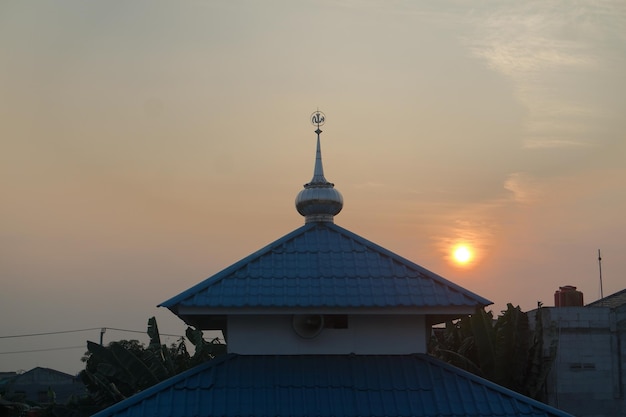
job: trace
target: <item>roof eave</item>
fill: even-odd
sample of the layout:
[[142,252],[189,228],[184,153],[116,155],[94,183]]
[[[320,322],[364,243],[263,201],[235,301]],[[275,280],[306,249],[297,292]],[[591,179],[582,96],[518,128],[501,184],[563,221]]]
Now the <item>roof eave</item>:
[[473,314],[476,309],[485,306],[450,306],[404,307],[360,307],[344,308],[322,307],[274,307],[270,308],[264,307],[233,307],[229,308],[185,307],[178,307],[174,313],[187,324],[202,330],[225,330],[228,316],[286,315],[301,314],[337,314],[360,315],[375,315],[379,316],[386,315],[405,315],[426,316],[431,325],[445,322]]

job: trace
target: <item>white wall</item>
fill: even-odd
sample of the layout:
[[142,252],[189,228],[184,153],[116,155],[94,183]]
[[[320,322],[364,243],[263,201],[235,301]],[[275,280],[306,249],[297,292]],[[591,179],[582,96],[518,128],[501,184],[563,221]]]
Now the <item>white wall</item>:
[[624,385],[625,371],[620,364],[623,360],[619,347],[624,341],[615,312],[605,307],[557,307],[553,308],[542,308],[544,333],[544,349],[548,349],[551,339],[557,342],[557,355],[547,382],[547,392],[549,404],[580,417],[600,417],[621,415],[626,408],[624,397]]
[[241,354],[398,354],[425,353],[427,348],[425,321],[424,316],[360,315],[349,315],[347,329],[324,329],[316,338],[306,339],[298,336],[292,328],[292,315],[231,315],[228,319],[228,335],[227,344],[229,352]]

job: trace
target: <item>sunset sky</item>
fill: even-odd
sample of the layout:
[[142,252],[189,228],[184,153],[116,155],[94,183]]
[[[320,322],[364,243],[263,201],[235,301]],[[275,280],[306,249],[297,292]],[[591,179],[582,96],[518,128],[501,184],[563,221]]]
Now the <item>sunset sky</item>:
[[[589,303],[600,297],[598,252],[601,248],[604,296],[626,288],[626,3],[622,1],[315,1],[5,0],[0,3],[0,253],[0,371],[28,370],[38,365],[76,374],[87,340],[98,341],[101,327],[109,327],[103,341],[135,338],[144,341],[147,318],[156,315],[162,334],[184,334],[185,324],[159,304],[305,223],[293,205],[297,194],[313,175],[315,133],[308,116],[318,108],[326,114],[322,144],[325,175],[342,193],[346,204],[334,222],[493,301],[495,315],[510,302],[528,312],[540,301],[551,307],[558,286],[575,285]],[[463,242],[472,256],[465,266],[453,262],[453,248]],[[93,330],[42,336],[6,337],[85,329]]]

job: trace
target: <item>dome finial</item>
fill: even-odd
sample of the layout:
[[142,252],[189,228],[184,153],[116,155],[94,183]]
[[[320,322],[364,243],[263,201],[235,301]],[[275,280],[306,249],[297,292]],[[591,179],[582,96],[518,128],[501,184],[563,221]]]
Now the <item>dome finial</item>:
[[312,178],[311,183],[318,183],[316,184],[328,183],[324,176],[322,160],[321,154],[320,137],[321,132],[323,131],[319,128],[325,123],[325,114],[318,110],[311,115],[311,123],[318,128],[314,131],[317,135],[317,143],[316,156],[313,180]]
[[334,216],[340,212],[343,206],[343,198],[340,192],[334,188],[334,184],[327,181],[324,175],[321,153],[320,136],[322,132],[320,128],[325,122],[325,114],[318,110],[311,115],[311,123],[318,128],[314,131],[317,135],[317,145],[314,172],[312,180],[308,183],[304,185],[304,190],[300,191],[296,199],[296,207],[299,213],[305,217],[305,223],[316,221],[321,222],[334,222]]

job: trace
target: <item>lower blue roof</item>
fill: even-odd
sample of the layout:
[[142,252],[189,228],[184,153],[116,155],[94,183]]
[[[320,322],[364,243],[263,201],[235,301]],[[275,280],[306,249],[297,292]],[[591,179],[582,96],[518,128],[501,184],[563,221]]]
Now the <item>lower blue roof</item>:
[[397,416],[532,417],[573,417],[568,414],[504,388],[424,354],[406,355],[338,355],[250,356],[230,354],[203,364],[150,388],[99,413],[93,417],[128,417],[149,416],[154,417],[229,416],[299,417],[324,416]]

